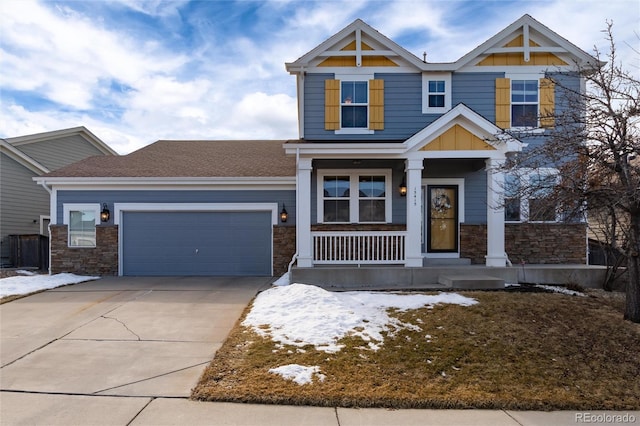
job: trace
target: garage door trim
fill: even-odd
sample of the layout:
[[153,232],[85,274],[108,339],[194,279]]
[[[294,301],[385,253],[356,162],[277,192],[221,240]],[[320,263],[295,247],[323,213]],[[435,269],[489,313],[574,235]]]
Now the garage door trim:
[[[122,255],[123,250],[122,246],[123,242],[123,228],[121,225],[124,212],[227,212],[239,212],[248,211],[252,212],[263,211],[271,212],[271,222],[273,226],[278,224],[278,203],[172,203],[114,203],[114,224],[119,226],[118,233],[118,275],[122,276],[124,267]],[[272,253],[273,251],[273,233],[271,237]]]

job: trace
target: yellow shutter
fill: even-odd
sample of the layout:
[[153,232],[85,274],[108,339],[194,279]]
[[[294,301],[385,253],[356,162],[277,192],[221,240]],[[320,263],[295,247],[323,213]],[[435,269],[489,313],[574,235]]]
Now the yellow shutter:
[[369,129],[374,130],[384,130],[384,80],[369,80]]
[[497,126],[503,129],[507,129],[511,127],[510,124],[511,108],[510,79],[506,78],[497,78],[495,82],[496,86],[495,95],[496,99],[495,103],[496,121]]
[[325,80],[325,130],[340,130],[340,80]]
[[544,78],[540,80],[540,123],[541,127],[550,128],[554,127],[555,123],[554,117],[555,111],[555,85],[552,79]]

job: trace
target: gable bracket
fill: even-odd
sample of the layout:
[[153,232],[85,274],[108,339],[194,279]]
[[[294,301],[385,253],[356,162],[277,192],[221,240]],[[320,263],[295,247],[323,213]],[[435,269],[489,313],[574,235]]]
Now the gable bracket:
[[362,59],[361,36],[361,29],[357,28],[355,32],[356,40],[356,67],[361,67],[362,63]]
[[524,61],[529,63],[530,59],[530,47],[529,26],[526,22],[523,26],[523,37],[524,57]]

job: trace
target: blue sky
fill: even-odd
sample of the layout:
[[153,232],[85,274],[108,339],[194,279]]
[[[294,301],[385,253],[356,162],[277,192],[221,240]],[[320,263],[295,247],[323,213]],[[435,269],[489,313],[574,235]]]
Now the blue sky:
[[424,50],[431,62],[453,62],[526,13],[591,54],[595,45],[606,53],[608,45],[601,31],[612,19],[620,59],[628,70],[640,73],[640,3],[636,0],[547,0],[530,1],[378,0],[314,1],[310,0],[234,1],[95,0],[67,1],[3,0],[0,4],[0,137],[11,137],[84,125],[122,155],[159,139],[286,139],[298,137],[294,77],[285,72],[284,62],[292,62],[359,17],[421,59]]

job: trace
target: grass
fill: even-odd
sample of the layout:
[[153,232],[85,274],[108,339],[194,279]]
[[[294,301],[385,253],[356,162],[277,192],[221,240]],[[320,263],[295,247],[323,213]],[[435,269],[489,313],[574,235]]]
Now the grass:
[[[620,300],[594,292],[590,298],[544,293],[483,292],[463,292],[481,302],[475,306],[438,305],[431,309],[421,309],[392,313],[400,320],[421,326],[419,331],[407,329],[385,338],[384,345],[377,351],[362,349],[364,341],[350,336],[340,341],[347,346],[335,355],[317,351],[311,345],[302,351],[295,347],[277,348],[273,342],[238,324],[234,328],[193,391],[192,398],[201,400],[327,406],[407,408],[473,408],[539,410],[573,409],[640,410],[640,326],[622,320]],[[319,366],[326,379],[301,386],[267,371],[272,368],[294,363],[309,366]]]

